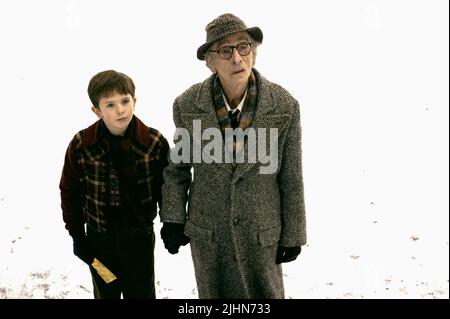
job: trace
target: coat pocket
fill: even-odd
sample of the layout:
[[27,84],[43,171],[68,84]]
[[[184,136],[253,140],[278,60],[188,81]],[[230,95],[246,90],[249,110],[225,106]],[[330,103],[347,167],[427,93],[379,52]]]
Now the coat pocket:
[[204,228],[193,223],[188,220],[185,225],[184,234],[190,238],[193,239],[208,241],[210,242],[213,238],[213,231],[209,229]]
[[259,242],[262,246],[270,246],[270,245],[279,241],[281,233],[281,226],[276,226],[276,227],[266,230],[262,231],[258,234],[258,238]]

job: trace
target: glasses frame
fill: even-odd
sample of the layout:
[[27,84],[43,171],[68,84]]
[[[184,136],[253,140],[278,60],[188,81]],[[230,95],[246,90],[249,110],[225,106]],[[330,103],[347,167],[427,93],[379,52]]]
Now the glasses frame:
[[[247,41],[243,41],[234,46],[226,45],[221,47],[217,50],[208,50],[211,52],[217,53],[221,59],[225,60],[229,60],[232,58],[234,49],[238,52],[240,56],[246,56],[250,54],[253,45],[252,43]],[[241,54],[239,51],[238,47],[243,44],[245,44],[249,45],[250,49],[248,53],[246,54]],[[231,54],[228,58],[224,57],[221,53],[221,50],[224,48],[231,48]]]

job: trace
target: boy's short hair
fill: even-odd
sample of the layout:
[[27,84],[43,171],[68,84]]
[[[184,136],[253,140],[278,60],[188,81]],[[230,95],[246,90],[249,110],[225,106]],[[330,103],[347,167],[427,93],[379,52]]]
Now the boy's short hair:
[[134,99],[135,95],[135,86],[131,78],[124,74],[113,70],[108,70],[99,73],[93,76],[89,83],[88,90],[88,94],[91,101],[95,108],[99,108],[99,103],[100,99],[109,95],[115,92],[121,94],[130,94]]

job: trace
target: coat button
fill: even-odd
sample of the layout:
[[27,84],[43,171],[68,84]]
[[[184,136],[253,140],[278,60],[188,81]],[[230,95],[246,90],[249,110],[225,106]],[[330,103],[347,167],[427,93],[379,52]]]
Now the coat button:
[[239,218],[234,218],[233,220],[233,224],[236,225],[240,222]]
[[233,255],[233,261],[237,261],[237,256],[235,255]]

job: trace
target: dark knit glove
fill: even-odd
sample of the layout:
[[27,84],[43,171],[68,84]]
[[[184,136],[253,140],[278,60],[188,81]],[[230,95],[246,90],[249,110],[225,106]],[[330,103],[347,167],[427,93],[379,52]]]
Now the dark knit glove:
[[161,237],[164,243],[165,248],[170,252],[168,253],[174,254],[178,253],[180,246],[187,245],[190,241],[189,237],[184,234],[184,224],[172,223],[163,223],[163,226],[161,230]]
[[291,247],[278,246],[276,261],[277,264],[286,263],[295,260],[300,253],[301,251],[301,246]]
[[89,243],[86,236],[76,236],[78,237],[73,237],[73,250],[74,254],[78,257],[84,262],[89,265],[93,263],[94,257],[91,250]]

